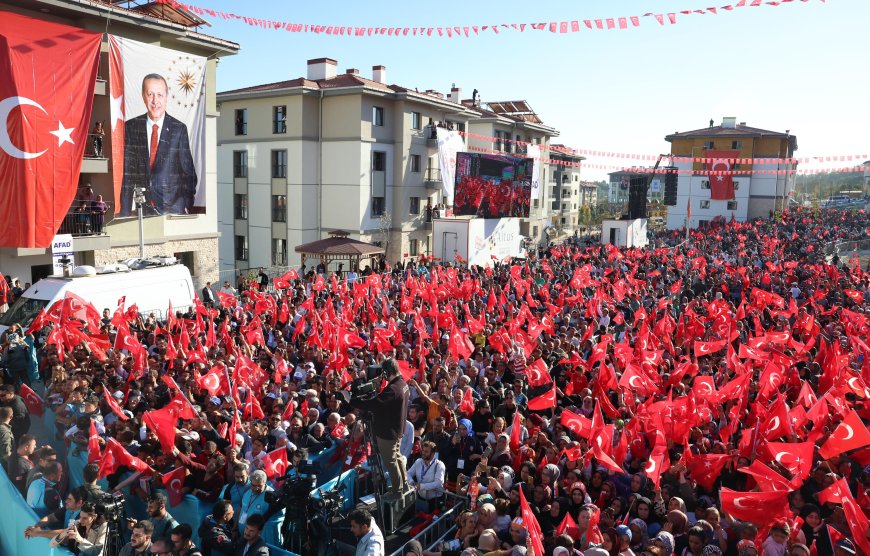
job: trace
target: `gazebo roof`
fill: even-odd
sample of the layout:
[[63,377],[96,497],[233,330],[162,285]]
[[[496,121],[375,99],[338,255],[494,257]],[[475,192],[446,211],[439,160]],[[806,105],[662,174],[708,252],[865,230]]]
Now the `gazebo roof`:
[[384,249],[375,245],[357,240],[347,237],[348,233],[340,230],[330,232],[331,237],[296,246],[294,250],[298,253],[303,253],[308,255],[332,257],[361,257],[374,255],[384,253]]

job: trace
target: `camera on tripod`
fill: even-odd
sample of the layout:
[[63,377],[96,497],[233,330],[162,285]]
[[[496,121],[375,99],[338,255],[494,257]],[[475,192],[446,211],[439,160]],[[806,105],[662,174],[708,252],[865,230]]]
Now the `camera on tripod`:
[[124,514],[125,508],[125,499],[123,494],[119,492],[115,492],[113,493],[104,493],[96,505],[99,511],[100,511],[107,521],[113,521],[120,520]]
[[366,377],[355,379],[350,385],[350,392],[343,390],[339,394],[343,396],[345,403],[349,403],[351,399],[369,399],[377,395],[378,391],[379,380],[383,372],[382,366],[377,365],[371,365],[366,368]]

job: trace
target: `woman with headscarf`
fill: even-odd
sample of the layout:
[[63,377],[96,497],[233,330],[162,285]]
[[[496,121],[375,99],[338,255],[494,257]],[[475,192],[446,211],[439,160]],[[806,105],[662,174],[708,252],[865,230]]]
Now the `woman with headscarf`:
[[818,556],[832,556],[833,553],[832,546],[825,521],[821,516],[821,511],[818,506],[811,504],[804,504],[800,510],[800,516],[803,520],[803,524],[797,534],[797,542],[810,547],[815,541]]
[[663,531],[670,533],[674,540],[673,546],[675,554],[680,554],[686,548],[688,541],[687,537],[688,527],[688,519],[684,512],[677,510],[672,510],[667,513],[666,520],[663,526]]
[[455,481],[461,473],[468,478],[474,471],[476,466],[482,455],[481,447],[473,431],[471,421],[467,419],[460,419],[456,431],[451,439],[447,444],[443,458],[446,466],[448,480]]
[[631,549],[636,553],[640,553],[649,541],[647,522],[639,518],[635,518],[630,520],[628,525],[632,533]]
[[544,485],[549,487],[555,498],[558,494],[558,481],[561,475],[561,471],[557,465],[549,463],[541,470],[541,478]]
[[603,540],[603,544],[599,547],[607,551],[609,556],[619,556],[620,552],[620,545],[618,533],[615,528],[609,528],[602,531]]
[[484,456],[488,457],[489,465],[495,467],[501,467],[505,465],[511,465],[513,461],[513,455],[510,448],[509,441],[509,435],[506,433],[500,433],[497,437],[495,445],[484,452]]
[[541,530],[545,538],[549,538],[555,536],[555,530],[559,527],[568,511],[570,504],[567,498],[563,497],[559,497],[554,499],[550,506],[549,511],[543,512],[540,524]]
[[672,556],[674,553],[674,537],[668,531],[660,531],[655,538],[651,539],[650,543],[660,547],[663,551],[663,556]]

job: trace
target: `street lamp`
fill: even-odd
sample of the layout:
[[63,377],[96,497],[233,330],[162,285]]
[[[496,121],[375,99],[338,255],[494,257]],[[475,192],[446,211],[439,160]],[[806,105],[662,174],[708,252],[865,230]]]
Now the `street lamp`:
[[139,234],[139,253],[140,259],[145,259],[144,236],[144,222],[143,207],[146,201],[145,195],[146,189],[144,188],[134,188],[134,194],[133,199],[137,207]]

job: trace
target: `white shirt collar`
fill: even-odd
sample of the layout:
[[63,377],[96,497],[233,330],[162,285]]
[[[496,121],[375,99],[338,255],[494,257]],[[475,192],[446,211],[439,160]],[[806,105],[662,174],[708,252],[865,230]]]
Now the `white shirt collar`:
[[148,123],[148,127],[149,129],[153,127],[153,125],[157,125],[159,129],[163,129],[162,128],[165,118],[165,113],[164,113],[159,120],[153,120],[149,117],[151,116],[146,116],[147,121]]

